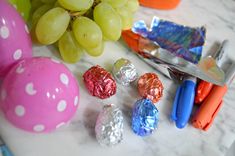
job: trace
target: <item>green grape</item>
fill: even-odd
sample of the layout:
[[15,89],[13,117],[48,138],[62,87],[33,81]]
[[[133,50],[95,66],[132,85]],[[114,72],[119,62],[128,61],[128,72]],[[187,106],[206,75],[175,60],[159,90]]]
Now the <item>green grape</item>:
[[36,30],[35,31],[38,41],[43,44],[47,45],[55,43],[64,33],[69,25],[70,19],[69,13],[65,10],[61,8],[57,7],[58,8],[54,8],[45,13],[39,20],[36,26]]
[[31,7],[32,5],[31,10],[33,12],[41,6],[44,4],[39,0],[32,0],[31,3]]
[[54,4],[54,7],[62,7],[57,0]]
[[122,24],[121,19],[117,12],[107,3],[102,2],[96,6],[93,13],[95,22],[99,25],[102,31],[105,38],[113,41],[117,41],[120,38],[121,34]]
[[70,31],[66,31],[62,37],[60,39],[58,43],[58,45],[61,56],[65,62],[71,63],[75,63],[80,60],[81,57],[83,53],[83,49],[77,42],[75,38],[73,33]]
[[56,0],[41,0],[42,2],[48,4],[52,4],[56,2]]
[[81,45],[85,48],[92,48],[96,47],[101,43],[102,39],[102,32],[98,25],[93,21],[90,19],[86,17],[81,17],[83,16],[79,17],[74,21],[74,22],[72,26],[75,37],[79,44]]
[[73,11],[80,11],[87,10],[92,7],[92,6],[94,2],[94,0],[58,0],[58,1],[62,7],[64,7],[66,9]]
[[136,12],[137,11],[139,7],[139,3],[138,0],[128,0],[126,4],[125,5],[128,10],[132,12]]
[[14,6],[24,19],[26,21],[28,20],[30,15],[31,5],[30,0],[9,0],[10,3]]
[[117,12],[120,16],[122,20],[122,28],[123,30],[130,29],[132,27],[133,21],[133,13],[127,9],[125,8],[127,7],[124,7],[116,9]]
[[52,8],[52,5],[44,4],[46,5],[43,5],[36,10],[35,11],[32,16],[32,20],[31,18],[32,22],[32,25],[35,25],[38,21],[42,15],[43,15]]
[[104,49],[104,42],[102,41],[97,47],[93,48],[85,48],[86,52],[91,56],[92,56],[96,57],[101,55],[103,53]]
[[124,6],[127,2],[128,1],[130,0],[101,0],[102,2],[106,2],[110,4],[112,7],[116,8]]

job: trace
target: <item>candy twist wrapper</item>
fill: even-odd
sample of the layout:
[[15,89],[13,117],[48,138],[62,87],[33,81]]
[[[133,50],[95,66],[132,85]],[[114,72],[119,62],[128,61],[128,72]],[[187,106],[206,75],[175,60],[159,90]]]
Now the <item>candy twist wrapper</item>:
[[205,27],[197,28],[192,28],[167,21],[154,17],[151,25],[149,29],[143,20],[139,21],[135,23],[132,29],[132,31],[152,41],[156,44],[162,48],[167,50],[175,55],[175,56],[183,58],[186,60],[196,64],[198,63],[201,57],[202,53],[202,48],[205,42],[206,35],[206,31]]
[[84,73],[83,77],[85,85],[91,95],[98,97],[101,99],[103,99],[108,98],[116,93],[116,83],[112,76],[109,72],[97,65],[92,67]]
[[95,129],[96,137],[99,143],[103,146],[113,146],[119,143],[123,140],[123,130],[124,132],[123,117],[122,112],[118,107],[113,104],[109,104],[111,105],[105,105],[99,115],[97,119]]
[[146,73],[139,78],[138,83],[138,89],[140,96],[144,97],[142,98],[147,98],[151,100],[152,100],[153,104],[154,103],[158,102],[163,95],[163,91],[164,87],[163,87],[162,83],[158,77],[155,73]]

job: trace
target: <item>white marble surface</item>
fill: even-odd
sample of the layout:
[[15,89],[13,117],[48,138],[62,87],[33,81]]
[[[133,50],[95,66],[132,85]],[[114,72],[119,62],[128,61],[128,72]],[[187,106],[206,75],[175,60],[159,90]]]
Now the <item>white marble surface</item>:
[[[89,95],[85,88],[81,78],[83,73],[91,66],[98,64],[110,70],[113,63],[121,57],[129,58],[136,66],[140,74],[147,72],[154,72],[154,70],[140,60],[125,47],[122,42],[114,43],[106,43],[104,54],[98,58],[93,58],[88,56],[84,56],[81,62],[74,65],[66,65],[71,69],[78,79],[81,91],[80,105],[75,116],[70,124],[50,134],[33,134],[22,131],[16,128],[7,122],[1,113],[0,120],[0,133],[13,152],[15,156],[81,156],[85,155],[94,156],[110,156],[131,155],[140,156],[144,155],[153,156],[173,156],[177,155],[184,156],[204,155],[223,156],[235,139],[235,118],[234,114],[235,110],[234,98],[235,86],[234,82],[230,87],[224,99],[224,105],[215,120],[213,125],[208,132],[200,131],[189,125],[184,129],[180,130],[169,120],[169,117],[176,88],[176,84],[159,75],[165,87],[164,96],[161,101],[157,106],[160,112],[160,117],[159,128],[153,135],[143,138],[135,135],[130,128],[130,119],[132,105],[139,98],[135,86],[125,87],[118,85],[118,90],[116,95],[109,99],[105,100],[100,100]],[[207,35],[207,42],[205,52],[212,48],[214,42],[230,38],[231,44],[230,58],[235,57],[233,49],[235,41],[235,0],[183,0],[177,9],[170,11],[158,11],[151,9],[141,8],[136,15],[136,20],[143,19],[149,22],[154,15],[173,21],[191,26],[197,26],[206,25],[208,30]],[[121,107],[125,116],[125,126],[124,141],[119,145],[113,148],[106,148],[100,147],[95,138],[94,133],[94,127],[96,118],[104,103],[114,103]],[[53,47],[38,47],[34,46],[34,52],[35,56],[51,56],[60,59],[59,55]]]

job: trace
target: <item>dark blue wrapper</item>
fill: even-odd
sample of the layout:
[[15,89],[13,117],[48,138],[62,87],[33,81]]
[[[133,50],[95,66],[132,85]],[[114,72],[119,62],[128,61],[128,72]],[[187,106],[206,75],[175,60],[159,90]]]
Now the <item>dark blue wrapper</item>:
[[139,135],[140,136],[147,136],[153,133],[153,131],[157,128],[158,120],[158,111],[154,104],[153,104],[151,100],[147,99],[140,99],[134,104],[132,118],[132,128],[135,134]]
[[132,29],[133,32],[139,34],[144,37],[147,38],[152,41],[158,45],[162,48],[167,50],[175,55],[193,63],[197,64],[201,58],[203,45],[204,45],[206,36],[206,31],[205,27],[195,28],[193,28],[181,25],[154,17],[150,28],[149,29],[143,20],[139,21],[135,23]]

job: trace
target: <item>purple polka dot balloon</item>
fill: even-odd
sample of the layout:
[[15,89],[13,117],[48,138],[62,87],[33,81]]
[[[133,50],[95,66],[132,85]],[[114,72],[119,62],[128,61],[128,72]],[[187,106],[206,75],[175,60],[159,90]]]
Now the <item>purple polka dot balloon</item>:
[[14,125],[19,128],[32,132],[49,132],[61,126],[69,121],[75,113],[78,106],[79,98],[79,87],[76,79],[70,71],[61,63],[55,60],[49,58],[43,57],[36,57],[28,59],[21,60],[17,65],[13,66],[5,78],[1,87],[0,94],[0,105],[4,113],[6,118]]
[[15,8],[6,2],[6,0],[0,0],[0,77],[4,77],[11,67],[20,60],[24,58],[27,58],[32,57],[32,45],[31,40],[29,34],[28,28],[21,16],[18,13]]

